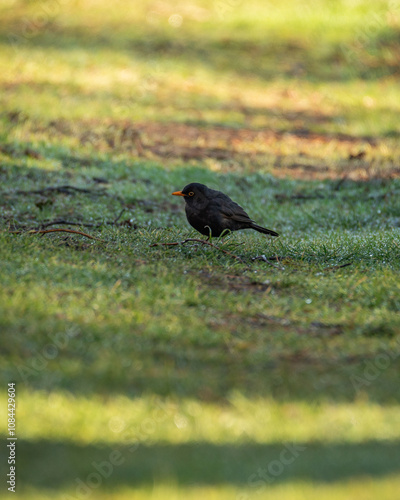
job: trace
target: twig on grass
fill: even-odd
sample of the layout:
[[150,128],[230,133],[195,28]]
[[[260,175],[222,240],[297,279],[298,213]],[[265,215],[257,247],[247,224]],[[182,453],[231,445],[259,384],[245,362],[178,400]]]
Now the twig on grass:
[[69,229],[59,228],[54,228],[52,229],[42,230],[20,231],[10,231],[11,234],[40,234],[42,235],[55,232],[64,232],[81,235],[91,239],[105,243],[105,241],[95,237],[83,232]]
[[33,230],[32,234],[42,234],[42,235],[54,232],[66,232],[70,233],[77,234],[87,237],[87,238],[99,241],[104,242],[104,240],[99,239],[86,233],[69,229],[61,228],[55,228],[53,229],[42,230],[34,231]]
[[41,224],[39,227],[42,229],[44,229],[51,226],[59,224],[62,225],[69,225],[87,227],[95,228],[102,227],[98,224],[86,223],[82,222],[78,222],[70,221],[62,219],[58,219],[50,222]]
[[324,268],[324,271],[335,271],[341,268],[343,268],[349,266],[353,264],[352,260],[351,262],[346,263],[341,265],[338,265],[330,267]]
[[242,258],[208,241],[199,239],[197,238],[188,238],[186,239],[181,241],[175,242],[169,242],[155,243],[150,245],[150,247],[163,246],[174,246],[183,245],[189,242],[194,242],[209,246],[214,248],[218,250],[235,259],[241,263],[247,265],[243,260]]
[[116,224],[122,216],[125,211],[125,207],[124,209],[123,207],[119,214],[113,222],[112,220],[112,224]]
[[79,188],[74,186],[68,185],[61,185],[59,186],[49,186],[41,189],[31,190],[20,190],[12,191],[10,194],[24,195],[29,194],[41,194],[43,195],[50,192],[54,192],[70,194],[74,192],[77,192],[89,194],[101,194],[99,195],[105,194],[103,190],[96,190],[96,191],[84,188]]
[[284,270],[286,268],[278,266],[269,261],[269,259],[263,254],[259,256],[257,256],[252,258],[252,261],[260,260],[267,263],[267,264],[280,270]]
[[45,195],[51,193],[60,193],[72,195],[72,194],[79,193],[86,194],[94,196],[106,196],[110,198],[114,199],[122,203],[124,201],[117,195],[113,195],[109,193],[104,189],[93,189],[81,188],[70,185],[61,185],[57,186],[48,186],[41,189],[31,190],[18,190],[6,192],[6,191],[1,192],[1,194],[6,195],[28,195],[32,194]]
[[80,226],[85,227],[96,228],[100,228],[105,225],[114,225],[118,222],[125,211],[125,208],[123,208],[115,219],[111,221],[106,221],[101,224],[97,224],[81,222],[76,222],[63,219],[58,219],[46,223],[42,223],[37,229],[44,229],[57,224],[64,225]]

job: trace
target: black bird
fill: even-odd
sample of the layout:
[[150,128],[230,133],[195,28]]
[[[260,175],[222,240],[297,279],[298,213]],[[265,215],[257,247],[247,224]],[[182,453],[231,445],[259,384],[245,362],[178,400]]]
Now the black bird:
[[276,232],[257,225],[240,206],[223,193],[219,191],[211,189],[204,185],[199,183],[190,183],[181,190],[171,193],[177,196],[183,196],[185,200],[185,209],[188,222],[200,233],[207,236],[211,235],[218,238],[223,232],[228,230],[233,231],[250,228],[262,233],[274,236],[280,236]]

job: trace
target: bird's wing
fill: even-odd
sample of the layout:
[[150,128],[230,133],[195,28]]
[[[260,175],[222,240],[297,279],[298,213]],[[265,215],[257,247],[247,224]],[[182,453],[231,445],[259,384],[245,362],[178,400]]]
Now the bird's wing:
[[242,207],[230,199],[231,198],[225,197],[228,199],[223,201],[220,205],[220,211],[223,217],[239,222],[247,223],[254,222],[248,215]]

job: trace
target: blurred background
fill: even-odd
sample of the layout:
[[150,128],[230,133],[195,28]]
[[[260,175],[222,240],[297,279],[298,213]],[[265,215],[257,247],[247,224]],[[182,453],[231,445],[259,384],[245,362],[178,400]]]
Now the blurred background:
[[[172,190],[181,189],[190,176],[227,186],[257,213],[260,205],[245,197],[247,186],[255,192],[261,179],[281,190],[282,204],[288,191],[299,199],[310,186],[342,186],[343,181],[365,182],[398,178],[400,150],[400,1],[390,0],[289,0],[282,2],[247,0],[133,1],[71,0],[0,0],[0,151],[2,188],[32,189],[32,183],[74,183],[111,184],[115,198],[79,199],[59,207],[63,214],[94,223],[90,217],[117,220],[120,197],[132,196],[131,207],[140,205],[134,221],[122,219],[128,227],[183,225],[182,207],[165,202]],[[117,260],[113,272],[80,254],[75,262],[63,254],[70,271],[26,242],[24,258],[12,245],[4,267],[2,374],[4,385],[12,379],[18,380],[18,498],[26,500],[61,499],[226,499],[277,498],[285,500],[395,498],[400,488],[398,444],[399,436],[398,371],[391,361],[376,385],[366,378],[363,364],[353,373],[342,354],[346,348],[351,358],[380,351],[380,337],[366,341],[361,325],[359,345],[337,342],[329,362],[292,368],[302,353],[302,341],[283,320],[276,327],[286,339],[255,353],[243,365],[241,356],[249,347],[248,338],[229,346],[223,332],[236,330],[235,317],[223,321],[218,317],[204,327],[207,355],[195,340],[207,307],[229,307],[218,289],[198,298],[197,284],[190,284],[189,299],[176,296],[176,282],[183,286],[183,268],[169,277],[152,269],[138,281],[122,273]],[[3,224],[15,229],[28,228],[33,217],[50,217],[58,203],[44,196],[33,203],[3,197]],[[301,239],[310,226],[318,233],[320,225],[306,215],[295,224],[290,218],[296,209],[291,204],[276,213],[272,202],[262,200],[270,228],[283,230]],[[342,319],[350,330],[363,322],[372,309],[372,302],[330,322],[327,335],[335,337]],[[143,300],[133,321],[150,337],[132,340],[132,301],[137,286]],[[391,322],[388,338],[397,332],[395,291],[388,306]],[[322,223],[324,231],[331,231],[341,208],[339,201]],[[131,250],[124,265],[143,266],[149,257]],[[287,301],[276,314],[302,316],[303,309]],[[189,334],[175,316],[180,309],[197,315],[197,323],[186,316]],[[267,323],[248,322],[244,328],[261,336],[269,327]],[[315,297],[310,314],[335,308]],[[245,314],[250,303],[234,296],[232,309]],[[348,209],[345,221],[350,229],[361,226]],[[166,287],[146,294],[156,275]],[[0,413],[2,437],[6,435],[5,404]],[[163,204],[141,199],[149,192]],[[394,342],[391,359],[397,359],[399,348]],[[229,287],[236,292],[245,285],[240,281]],[[115,259],[116,249],[99,259]],[[320,355],[324,348],[317,344],[311,350]],[[131,242],[125,235],[117,249]],[[363,297],[368,295],[369,282],[364,282]],[[174,297],[170,303],[161,303],[160,297]],[[28,282],[28,273],[38,273],[38,277]],[[351,283],[357,289],[362,273]],[[389,213],[396,225],[399,213]],[[267,280],[258,289],[269,290]],[[388,316],[380,310],[382,325]],[[151,310],[157,300],[161,310]]]
[[[246,147],[240,136],[234,142],[228,132],[219,137],[201,137],[206,144],[198,144],[190,125],[225,126],[278,133],[296,131],[284,147],[276,136],[267,153],[291,153],[291,144],[299,136],[320,133],[335,138],[342,137],[344,144],[332,142],[331,147],[344,147],[348,141],[376,136],[389,138],[398,136],[398,107],[397,80],[399,68],[399,7],[396,1],[376,1],[373,6],[363,1],[312,1],[304,3],[290,0],[281,7],[269,2],[226,0],[188,2],[114,2],[112,6],[102,1],[19,1],[3,0],[1,4],[2,56],[1,60],[2,112],[22,110],[43,124],[53,121],[54,135],[65,134],[71,142],[96,142],[96,128],[101,124],[123,123],[124,118],[135,123],[144,143],[162,155],[180,155],[168,150],[168,141],[172,138],[177,147],[195,145],[199,148],[219,142],[222,150],[227,145],[235,152]],[[133,142],[124,128],[111,146],[123,148],[123,142]],[[61,120],[77,120],[73,132],[62,130]],[[249,145],[251,151],[262,154],[265,141]],[[172,123],[186,125],[179,129],[179,137],[167,126]],[[195,151],[188,150],[187,157],[196,159]],[[87,127],[79,124],[91,124],[92,138]],[[107,148],[99,138],[97,146]],[[161,142],[165,133],[169,139]]]

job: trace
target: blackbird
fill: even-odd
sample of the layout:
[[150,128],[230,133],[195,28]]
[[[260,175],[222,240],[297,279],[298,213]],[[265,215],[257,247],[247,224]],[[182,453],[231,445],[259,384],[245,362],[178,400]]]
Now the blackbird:
[[217,237],[227,230],[233,231],[250,228],[262,233],[274,236],[280,236],[276,232],[257,225],[240,206],[223,193],[212,189],[200,183],[190,183],[181,190],[171,194],[178,196],[183,196],[185,201],[185,209],[188,222],[200,233],[207,236],[211,235]]

